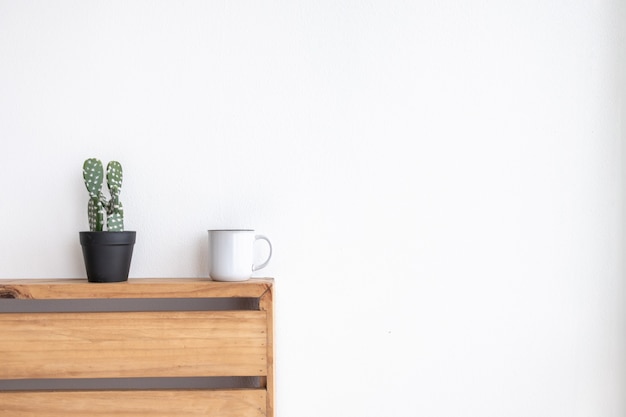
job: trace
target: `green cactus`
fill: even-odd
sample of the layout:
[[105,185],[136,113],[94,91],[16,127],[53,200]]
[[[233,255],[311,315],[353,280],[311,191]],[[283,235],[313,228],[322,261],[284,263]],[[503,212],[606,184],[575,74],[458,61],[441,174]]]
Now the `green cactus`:
[[107,166],[107,185],[112,199],[108,202],[107,209],[107,227],[109,231],[124,231],[123,216],[123,207],[119,198],[123,177],[123,172],[121,164],[116,161],[111,161]]
[[119,198],[122,184],[123,174],[122,168],[120,163],[116,161],[111,161],[107,166],[107,184],[111,197],[109,201],[101,191],[104,179],[102,162],[95,158],[88,158],[83,165],[83,176],[90,198],[88,204],[88,214],[90,231],[104,231],[104,218],[106,212],[107,218],[107,231],[124,231],[123,216],[123,208]]

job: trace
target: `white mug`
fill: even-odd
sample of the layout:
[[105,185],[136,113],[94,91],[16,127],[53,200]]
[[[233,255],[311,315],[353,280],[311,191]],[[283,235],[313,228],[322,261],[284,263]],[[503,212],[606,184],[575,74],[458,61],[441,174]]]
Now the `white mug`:
[[[272,254],[272,245],[268,238],[262,235],[255,235],[255,231],[250,229],[230,229],[226,230],[208,230],[209,240],[209,250],[210,278],[216,281],[245,281],[251,278],[253,272],[265,267],[271,258]],[[254,264],[254,243],[259,240],[265,240],[269,246],[269,253],[265,261],[257,265]]]

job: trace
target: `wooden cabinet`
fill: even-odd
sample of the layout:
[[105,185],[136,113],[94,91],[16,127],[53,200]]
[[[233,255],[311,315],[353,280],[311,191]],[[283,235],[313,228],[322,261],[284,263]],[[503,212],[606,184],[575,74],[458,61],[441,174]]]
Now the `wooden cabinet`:
[[230,283],[198,279],[134,279],[121,283],[95,284],[80,280],[0,280],[0,416],[35,416],[50,417],[87,416],[207,416],[232,417],[273,416],[274,391],[273,316],[273,279],[259,279]]

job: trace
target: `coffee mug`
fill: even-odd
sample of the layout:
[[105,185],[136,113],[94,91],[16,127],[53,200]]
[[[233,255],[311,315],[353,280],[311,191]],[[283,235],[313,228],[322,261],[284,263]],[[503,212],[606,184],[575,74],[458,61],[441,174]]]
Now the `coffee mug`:
[[[272,246],[270,240],[265,236],[255,234],[255,231],[250,229],[230,229],[226,230],[208,230],[209,240],[209,266],[211,280],[220,281],[245,281],[251,278],[253,272],[263,268],[267,265],[272,255]],[[265,240],[269,246],[269,253],[265,261],[257,265],[254,264],[254,250],[255,242],[261,240]]]

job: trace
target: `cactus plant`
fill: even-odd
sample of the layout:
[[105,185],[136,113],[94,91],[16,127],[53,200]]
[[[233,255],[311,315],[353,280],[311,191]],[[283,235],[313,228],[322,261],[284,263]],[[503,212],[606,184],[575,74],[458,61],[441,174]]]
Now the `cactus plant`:
[[101,191],[104,179],[103,166],[101,161],[95,158],[88,158],[83,165],[83,178],[89,195],[88,210],[88,214],[90,231],[103,231],[105,212],[107,217],[107,231],[124,231],[123,212],[123,208],[119,198],[123,177],[122,165],[116,161],[112,161],[108,163],[106,177],[108,189],[111,197],[109,201]]

